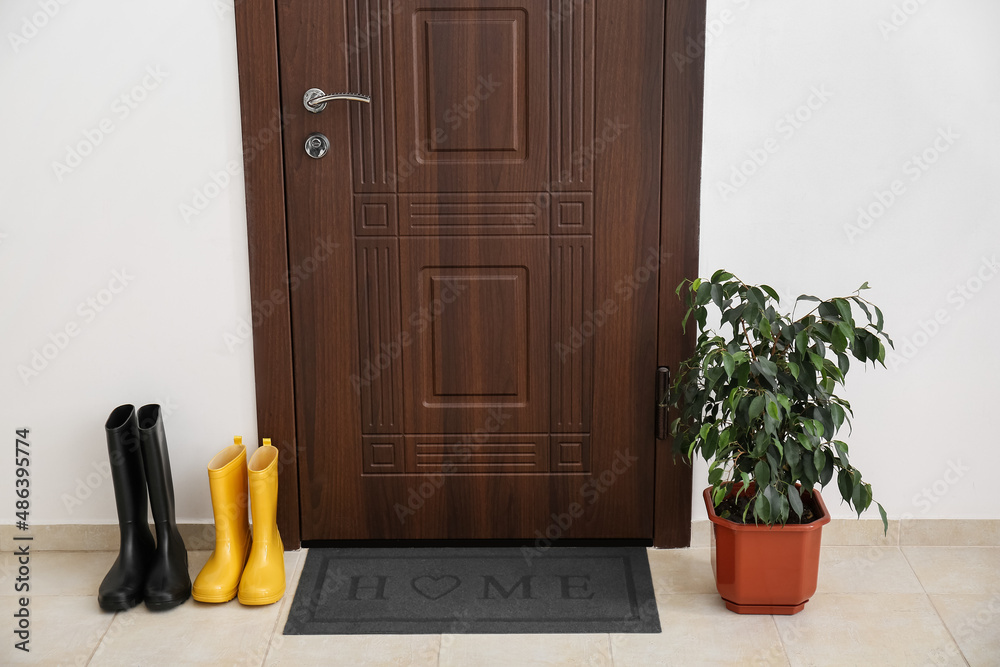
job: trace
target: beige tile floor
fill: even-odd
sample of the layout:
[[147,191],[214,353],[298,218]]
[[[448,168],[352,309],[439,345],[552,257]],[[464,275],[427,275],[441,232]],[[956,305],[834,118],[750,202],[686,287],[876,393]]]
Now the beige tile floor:
[[[469,665],[684,665],[1000,665],[1000,547],[824,547],[817,593],[802,613],[792,617],[742,616],[728,612],[714,590],[709,548],[648,552],[662,627],[661,634],[539,635],[282,636],[293,588],[305,559],[305,551],[286,553],[289,592],[279,604],[260,608],[245,608],[235,601],[220,606],[191,602],[168,612],[152,614],[143,607],[115,614],[101,612],[94,593],[116,554],[109,552],[38,552],[32,556],[31,654],[15,651],[12,638],[16,568],[11,553],[2,553],[0,570],[0,665],[27,664],[62,665]],[[197,573],[209,553],[191,552],[191,574]]]

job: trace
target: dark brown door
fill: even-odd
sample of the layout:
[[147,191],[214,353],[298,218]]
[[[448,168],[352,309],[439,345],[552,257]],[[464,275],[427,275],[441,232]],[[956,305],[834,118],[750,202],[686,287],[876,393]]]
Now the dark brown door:
[[[653,538],[653,417],[657,334],[664,9],[663,1],[577,0],[285,0],[278,7],[282,99],[300,112],[286,115],[285,158],[302,539],[465,538]],[[297,102],[310,87],[370,94],[372,104],[334,100],[320,114],[307,113]],[[321,160],[307,157],[302,144],[315,131],[329,138],[331,149]]]

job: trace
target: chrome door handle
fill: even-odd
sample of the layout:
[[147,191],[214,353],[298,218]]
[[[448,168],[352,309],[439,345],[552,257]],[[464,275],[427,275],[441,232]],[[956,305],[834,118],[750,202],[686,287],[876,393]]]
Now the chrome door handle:
[[324,110],[327,106],[327,102],[335,100],[349,100],[367,103],[371,104],[371,97],[357,93],[340,93],[326,94],[322,89],[316,88],[311,88],[305,92],[303,99],[303,103],[306,110],[312,113],[318,113]]

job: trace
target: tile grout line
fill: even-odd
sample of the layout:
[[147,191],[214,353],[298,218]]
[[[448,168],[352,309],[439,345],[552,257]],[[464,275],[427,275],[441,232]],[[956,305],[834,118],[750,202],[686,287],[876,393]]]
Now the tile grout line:
[[792,664],[785,645],[785,642],[782,636],[780,629],[777,625],[775,615],[771,614],[770,617],[775,628],[776,633],[778,637],[782,650],[783,655],[785,656],[786,662],[789,666]]
[[87,660],[88,667],[93,661],[104,640],[113,624],[121,612],[114,612],[111,621],[105,629]]
[[276,631],[286,604],[290,604],[287,599],[287,596],[283,596],[282,601],[282,605],[275,619],[270,636],[268,638],[267,645],[261,660],[260,667],[264,667],[271,650],[274,639],[274,635]]
[[[296,592],[298,581],[295,581],[291,594],[292,598],[290,601],[287,592],[282,598],[282,605],[275,620],[261,663],[261,667],[265,665],[274,641],[274,636],[282,617],[283,612],[286,606],[292,604]],[[300,562],[304,567],[304,562],[305,550],[301,550],[303,553],[299,553],[293,568],[293,580],[297,572],[301,577]]]
[[900,552],[916,578],[929,604],[934,611],[936,616],[959,652],[959,653],[966,665],[971,664],[951,630],[941,615],[926,589],[924,583],[916,572],[905,553],[900,546]]
[[[614,667],[616,662],[614,654],[614,646],[611,632],[607,634],[608,639],[609,655],[611,659],[611,667]],[[655,590],[654,592],[654,602],[655,600]],[[661,634],[662,632],[662,622],[661,624]]]

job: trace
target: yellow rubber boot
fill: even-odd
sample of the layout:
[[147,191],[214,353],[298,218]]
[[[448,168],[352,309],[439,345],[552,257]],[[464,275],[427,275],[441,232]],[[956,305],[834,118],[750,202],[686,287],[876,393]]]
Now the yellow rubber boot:
[[251,543],[248,516],[248,499],[246,449],[238,435],[234,440],[234,444],[220,451],[208,464],[208,473],[216,532],[214,551],[194,582],[191,594],[196,601],[211,603],[226,602],[236,597],[242,573],[250,551]]
[[263,439],[263,445],[254,452],[250,459],[248,470],[252,519],[252,545],[249,558],[239,585],[239,601],[246,605],[264,605],[276,602],[283,596],[285,589],[285,578],[283,546],[276,523],[276,515],[278,491],[277,449],[270,445],[270,439]]

